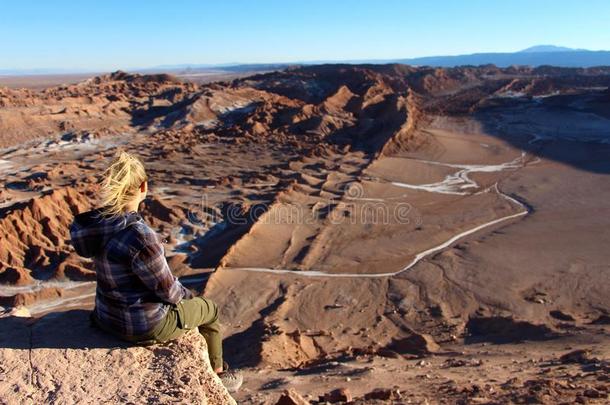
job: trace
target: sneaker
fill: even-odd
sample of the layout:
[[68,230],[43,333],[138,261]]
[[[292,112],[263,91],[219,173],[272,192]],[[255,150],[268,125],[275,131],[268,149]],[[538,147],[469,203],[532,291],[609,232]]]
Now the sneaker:
[[229,393],[233,393],[237,392],[243,383],[243,377],[242,373],[238,370],[230,370],[228,364],[224,361],[223,368],[223,372],[218,375],[221,381]]

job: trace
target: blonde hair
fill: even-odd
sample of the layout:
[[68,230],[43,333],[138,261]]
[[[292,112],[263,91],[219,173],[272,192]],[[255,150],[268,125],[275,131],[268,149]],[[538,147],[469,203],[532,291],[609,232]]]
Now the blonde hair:
[[133,199],[137,194],[138,189],[147,179],[143,163],[138,157],[121,150],[110,165],[103,174],[103,179],[101,185],[101,194],[102,212],[104,215],[115,216],[122,214],[126,207]]

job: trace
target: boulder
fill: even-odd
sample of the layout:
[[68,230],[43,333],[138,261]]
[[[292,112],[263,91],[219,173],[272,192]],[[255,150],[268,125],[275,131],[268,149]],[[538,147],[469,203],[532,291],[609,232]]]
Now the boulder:
[[127,403],[137,404],[158,403],[236,404],[209,365],[205,340],[196,332],[190,332],[174,342],[146,347],[129,345],[90,326],[88,311],[73,310],[48,314],[39,319],[10,317],[0,318],[0,365],[3,375],[0,379],[0,402],[9,404],[32,403]]
[[588,364],[591,360],[590,355],[592,351],[585,349],[577,349],[579,350],[574,350],[562,355],[559,359],[560,362],[565,364],[572,363]]
[[435,342],[431,335],[414,333],[409,336],[401,339],[394,340],[387,348],[401,354],[424,355],[437,352],[440,350],[440,346]]
[[381,400],[385,401],[392,400],[398,400],[402,398],[401,392],[397,389],[388,389],[378,388],[364,395],[364,400]]
[[352,394],[348,389],[344,388],[340,388],[329,392],[320,397],[320,402],[337,403],[344,402],[348,402],[352,401]]
[[278,400],[275,405],[308,405],[311,403],[306,400],[292,388],[285,390]]

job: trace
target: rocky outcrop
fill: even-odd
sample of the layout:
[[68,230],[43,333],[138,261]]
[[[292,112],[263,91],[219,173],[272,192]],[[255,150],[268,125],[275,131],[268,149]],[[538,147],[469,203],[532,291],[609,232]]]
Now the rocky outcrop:
[[31,283],[33,279],[48,279],[54,277],[58,278],[77,273],[85,278],[89,270],[79,267],[80,260],[70,255],[69,238],[68,228],[75,214],[90,208],[92,201],[88,196],[70,187],[65,187],[48,192],[44,192],[43,196],[21,203],[16,203],[0,211],[0,238],[3,242],[0,246],[0,279],[4,284],[22,285]]
[[0,135],[0,147],[16,145],[28,140],[34,140],[78,130],[86,130],[103,134],[115,134],[127,131],[133,127],[152,124],[157,119],[163,120],[176,110],[180,110],[191,99],[197,88],[195,84],[181,82],[170,75],[148,75],[128,74],[120,71],[107,75],[99,76],[74,85],[52,87],[41,91],[25,89],[0,89]]
[[79,310],[49,314],[36,321],[29,318],[6,317],[0,319],[0,368],[2,372],[0,380],[0,402],[8,404],[37,403],[65,404],[70,403],[114,403],[155,404],[176,403],[229,405],[235,403],[211,368],[207,355],[205,340],[199,334],[192,332],[169,344],[144,347],[128,345],[91,327],[88,318],[88,312]]

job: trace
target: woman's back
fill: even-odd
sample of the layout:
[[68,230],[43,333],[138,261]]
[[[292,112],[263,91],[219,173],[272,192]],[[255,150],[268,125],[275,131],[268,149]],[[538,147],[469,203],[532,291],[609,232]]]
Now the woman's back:
[[154,231],[145,223],[139,214],[132,212],[116,216],[106,216],[99,209],[77,215],[71,227],[72,242],[76,250],[81,256],[93,258],[96,272],[97,284],[95,314],[99,321],[125,336],[139,336],[147,334],[166,314],[170,304],[174,304],[191,295],[174,277],[167,266],[163,247]]

